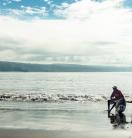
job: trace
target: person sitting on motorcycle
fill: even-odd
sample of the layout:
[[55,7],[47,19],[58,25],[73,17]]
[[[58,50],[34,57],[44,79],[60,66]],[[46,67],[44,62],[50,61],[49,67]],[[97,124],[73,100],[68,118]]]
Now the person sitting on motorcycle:
[[[112,89],[113,87],[113,91],[110,97],[110,100],[108,100],[108,109],[110,112],[113,108],[114,107],[115,107],[117,112],[124,112],[126,107],[126,102],[124,96],[120,90],[118,90],[117,86],[113,86]],[[112,108],[110,110],[109,108],[110,104],[114,104]]]

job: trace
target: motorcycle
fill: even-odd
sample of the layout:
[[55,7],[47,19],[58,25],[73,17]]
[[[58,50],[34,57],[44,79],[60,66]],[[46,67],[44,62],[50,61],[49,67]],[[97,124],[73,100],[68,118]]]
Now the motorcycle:
[[[119,127],[124,128],[125,126],[125,124],[129,123],[126,121],[126,117],[124,113],[122,112],[124,112],[126,107],[126,103],[125,99],[121,99],[119,100],[108,100],[108,118],[110,118],[110,123],[113,124],[114,129],[115,128]],[[111,113],[111,112],[114,107],[115,109],[115,113]]]

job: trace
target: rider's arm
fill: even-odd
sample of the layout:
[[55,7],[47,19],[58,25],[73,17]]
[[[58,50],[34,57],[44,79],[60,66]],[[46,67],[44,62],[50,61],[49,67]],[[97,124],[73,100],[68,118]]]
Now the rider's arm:
[[110,97],[111,100],[114,100],[115,98],[115,92],[113,92]]

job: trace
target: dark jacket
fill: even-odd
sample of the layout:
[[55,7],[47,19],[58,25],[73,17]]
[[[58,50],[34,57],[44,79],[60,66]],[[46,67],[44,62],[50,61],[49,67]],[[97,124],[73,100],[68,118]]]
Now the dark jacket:
[[115,89],[112,94],[110,98],[113,100],[117,100],[124,99],[124,97],[121,91],[117,89]]

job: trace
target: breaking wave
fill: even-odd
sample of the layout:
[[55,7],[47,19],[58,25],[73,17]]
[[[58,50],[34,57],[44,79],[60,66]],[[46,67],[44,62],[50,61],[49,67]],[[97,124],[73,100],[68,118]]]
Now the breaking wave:
[[[108,96],[102,95],[85,95],[87,94],[83,95],[69,94],[53,94],[37,93],[32,93],[24,94],[14,93],[16,94],[12,93],[4,93],[0,94],[0,101],[11,101],[28,102],[66,102],[70,101],[87,102],[104,102],[108,100],[109,98]],[[125,96],[127,101],[132,101],[132,97],[131,97],[127,95]]]

